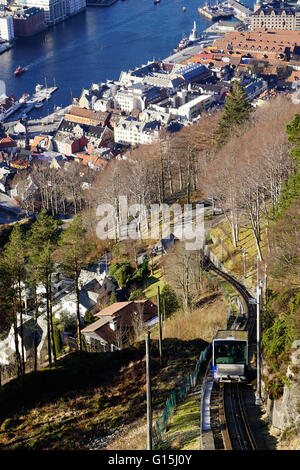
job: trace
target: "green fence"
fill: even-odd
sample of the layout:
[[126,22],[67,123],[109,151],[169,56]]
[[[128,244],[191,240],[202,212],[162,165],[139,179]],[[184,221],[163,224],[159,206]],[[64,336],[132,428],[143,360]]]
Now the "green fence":
[[161,416],[157,420],[154,424],[152,428],[152,437],[154,446],[158,446],[163,440],[164,434],[167,429],[168,424],[171,418],[175,411],[176,405],[183,401],[188,393],[196,386],[198,375],[201,368],[202,364],[205,364],[210,357],[211,353],[211,344],[209,344],[205,350],[201,351],[199,358],[194,369],[193,373],[188,375],[186,385],[178,389],[173,391],[167,400],[163,411]]

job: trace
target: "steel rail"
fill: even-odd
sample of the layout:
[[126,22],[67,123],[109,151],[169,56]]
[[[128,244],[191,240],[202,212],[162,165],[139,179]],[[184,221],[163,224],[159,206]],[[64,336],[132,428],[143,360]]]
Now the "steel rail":
[[[224,450],[256,450],[257,448],[244,407],[241,394],[242,384],[230,383],[220,387],[216,387],[216,394],[219,390],[219,402],[223,402],[222,409],[218,416],[219,422],[217,426],[215,423],[215,428],[219,427],[222,431],[223,443]],[[254,305],[250,303],[251,295],[244,286],[230,275],[218,268],[209,260],[205,268],[213,271],[231,284],[241,295],[246,305],[246,313],[247,317],[246,321],[241,329],[247,329],[249,333],[249,338],[252,338],[255,333],[256,318]],[[225,418],[222,419],[223,413]],[[217,400],[216,396],[214,399]]]

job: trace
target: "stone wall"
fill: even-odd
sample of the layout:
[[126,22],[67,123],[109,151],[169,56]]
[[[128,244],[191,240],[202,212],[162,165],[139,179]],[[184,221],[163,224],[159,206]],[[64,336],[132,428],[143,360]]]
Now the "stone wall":
[[[281,398],[274,401],[270,399],[263,383],[262,390],[262,395],[264,399],[264,406],[266,414],[273,429],[274,434],[281,438],[284,432],[289,428],[294,428],[296,434],[300,435],[300,340],[296,340],[292,345],[291,364],[288,366],[287,375],[290,381],[289,386],[285,385],[283,394]],[[298,438],[296,445],[298,450],[300,450],[300,438]]]

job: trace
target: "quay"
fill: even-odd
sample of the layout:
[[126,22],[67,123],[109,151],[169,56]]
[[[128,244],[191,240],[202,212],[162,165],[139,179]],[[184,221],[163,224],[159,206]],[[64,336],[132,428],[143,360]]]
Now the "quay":
[[250,16],[253,12],[251,9],[243,5],[243,4],[236,0],[227,0],[227,2],[226,3],[233,8],[234,12],[234,16],[238,19],[244,22],[246,22],[248,21]]
[[213,24],[203,31],[203,33],[208,34],[213,34],[217,33],[221,34],[225,34],[232,31],[244,29],[244,26],[242,22],[237,20],[235,21],[223,21],[221,20],[216,23]]
[[87,6],[107,7],[112,5],[118,1],[119,0],[87,0]]
[[234,14],[234,9],[231,7],[226,6],[217,4],[216,6],[210,6],[206,4],[204,7],[198,7],[198,13],[204,16],[212,21],[216,21],[223,18],[230,18],[235,15]]
[[186,63],[188,59],[192,57],[196,54],[202,52],[205,47],[213,45],[214,42],[222,36],[220,35],[216,35],[205,38],[207,39],[201,39],[197,41],[193,44],[169,56],[162,60],[163,63],[172,64],[179,64]]
[[10,49],[13,47],[13,44],[6,42],[0,42],[0,54],[1,54]]

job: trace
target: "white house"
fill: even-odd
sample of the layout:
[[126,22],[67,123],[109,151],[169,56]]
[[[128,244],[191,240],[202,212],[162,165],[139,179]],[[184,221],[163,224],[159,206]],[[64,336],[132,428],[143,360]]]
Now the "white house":
[[[6,338],[0,342],[0,364],[5,365],[11,364],[14,360],[14,356],[16,351],[16,347],[14,329],[13,325],[12,325]],[[30,354],[33,350],[34,340],[34,320],[32,316],[23,314],[23,327],[24,349],[24,360],[27,361]],[[41,356],[41,351],[44,346],[47,339],[47,322],[45,316],[42,315],[37,318],[37,356],[39,360]],[[21,355],[21,341],[20,314],[17,317],[18,347]]]
[[114,127],[114,139],[116,143],[136,145],[141,144],[151,144],[158,138],[161,124],[157,121],[145,122],[139,120],[132,117],[125,117],[120,119],[119,123]]

